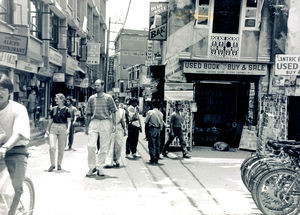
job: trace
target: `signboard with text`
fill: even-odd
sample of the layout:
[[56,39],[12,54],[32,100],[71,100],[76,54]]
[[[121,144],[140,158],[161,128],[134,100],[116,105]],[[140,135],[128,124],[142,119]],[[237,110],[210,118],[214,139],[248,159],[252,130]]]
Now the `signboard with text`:
[[87,45],[87,59],[86,63],[92,65],[100,64],[100,50],[101,44],[99,43],[94,43],[88,42]]
[[240,63],[230,63],[214,62],[184,61],[183,64],[183,71],[184,73],[205,74],[225,74],[244,75],[267,75],[267,64],[262,64]]
[[0,51],[11,53],[15,54],[26,55],[27,51],[28,41],[28,37],[19,35],[11,34],[0,32]]
[[14,68],[15,68],[17,59],[17,55],[15,54],[8,53],[4,52],[0,52],[0,65],[9,67]]
[[291,75],[300,76],[300,55],[276,55],[275,62],[275,75]]
[[150,2],[150,9],[149,32],[149,40],[166,40],[167,36],[167,20],[168,6],[168,2]]
[[53,73],[53,82],[65,82],[65,73]]

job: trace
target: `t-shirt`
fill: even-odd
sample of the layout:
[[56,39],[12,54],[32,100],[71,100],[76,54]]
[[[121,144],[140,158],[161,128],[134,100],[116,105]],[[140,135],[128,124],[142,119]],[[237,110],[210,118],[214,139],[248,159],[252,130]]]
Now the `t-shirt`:
[[137,107],[133,107],[131,104],[127,109],[127,112],[126,112],[128,120],[128,123],[134,126],[139,127],[140,127],[139,119],[139,115]]
[[149,110],[147,113],[146,120],[145,118],[145,123],[149,123],[149,127],[151,127],[162,128],[163,126],[163,114],[156,108],[152,109],[154,110]]
[[182,124],[183,120],[183,119],[180,113],[173,112],[171,115],[171,118],[170,123],[173,124],[173,127],[180,128]]
[[50,118],[53,119],[54,124],[55,123],[67,123],[67,119],[72,117],[71,116],[69,109],[66,107],[60,108],[57,106],[56,106],[52,108],[50,112]]
[[5,141],[5,142],[14,134],[19,134],[25,138],[21,140],[14,146],[19,146],[26,145],[29,143],[30,137],[30,124],[27,109],[23,105],[11,100],[10,99],[8,104],[4,109],[0,111],[0,124],[1,128],[5,133],[7,137]]
[[91,119],[96,119],[100,120],[111,119],[111,114],[116,112],[117,110],[117,108],[112,97],[108,94],[104,93],[100,96],[97,95],[99,94],[95,94],[91,96],[90,97],[88,100],[88,106],[87,104],[86,114],[91,116]]

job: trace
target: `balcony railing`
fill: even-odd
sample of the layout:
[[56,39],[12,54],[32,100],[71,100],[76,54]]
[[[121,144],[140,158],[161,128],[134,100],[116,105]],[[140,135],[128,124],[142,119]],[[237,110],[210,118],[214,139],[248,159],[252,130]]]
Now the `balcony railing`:
[[227,34],[223,35],[219,34],[214,34],[210,36],[209,51],[209,55],[210,57],[227,58],[238,58],[240,54],[240,40],[239,35],[231,35]]

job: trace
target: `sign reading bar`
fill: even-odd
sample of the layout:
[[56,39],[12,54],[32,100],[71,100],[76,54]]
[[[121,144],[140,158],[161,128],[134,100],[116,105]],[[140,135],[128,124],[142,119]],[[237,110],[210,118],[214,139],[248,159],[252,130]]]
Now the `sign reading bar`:
[[6,52],[23,55],[26,55],[27,52],[28,38],[29,37],[12,34],[5,33],[1,32],[0,35],[0,51]]
[[167,20],[168,6],[168,2],[150,2],[150,13],[149,32],[149,40],[166,40],[167,36]]
[[275,75],[296,75],[300,76],[300,55],[276,55],[275,62]]
[[205,74],[225,74],[246,75],[267,75],[267,65],[265,64],[261,64],[239,63],[231,63],[213,62],[209,62],[189,61],[184,61],[183,70],[184,73]]

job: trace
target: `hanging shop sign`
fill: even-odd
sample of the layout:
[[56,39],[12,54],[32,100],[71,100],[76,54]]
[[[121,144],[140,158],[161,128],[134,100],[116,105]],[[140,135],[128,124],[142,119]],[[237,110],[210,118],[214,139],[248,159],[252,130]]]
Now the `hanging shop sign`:
[[12,34],[1,32],[0,33],[0,51],[11,53],[15,54],[26,55],[27,51],[28,42],[28,38],[29,37]]
[[74,77],[72,76],[67,76],[69,75],[65,76],[65,85],[71,87],[75,86],[74,85]]
[[150,2],[150,9],[149,32],[149,37],[148,35],[149,40],[166,40],[167,36],[167,20],[168,6],[168,2]]
[[100,51],[101,43],[94,43],[88,42],[87,45],[87,59],[86,63],[92,65],[100,64]]
[[202,74],[220,74],[241,75],[267,75],[267,64],[261,64],[239,63],[231,63],[213,62],[209,62],[189,61],[184,61],[183,64],[183,72],[185,73]]
[[38,66],[24,61],[18,60],[17,63],[17,67],[15,67],[19,70],[25,71],[28,72],[37,74],[38,70]]
[[164,88],[164,99],[168,101],[168,100],[179,101],[193,101],[194,99],[193,83],[165,83]]
[[67,58],[66,65],[66,74],[71,75],[73,76],[75,72],[78,68],[78,62],[71,57],[68,56]]
[[87,78],[84,79],[83,78],[80,84],[80,87],[83,88],[88,88],[89,83],[89,79]]
[[8,53],[4,52],[0,52],[0,65],[8,67],[15,68],[17,59],[17,55],[15,54]]
[[62,56],[60,53],[50,48],[49,51],[49,62],[53,64],[58,66],[62,66],[63,57]]
[[300,76],[300,55],[276,55],[275,62],[275,75],[291,75]]
[[53,76],[53,82],[65,82],[65,73],[54,73]]

